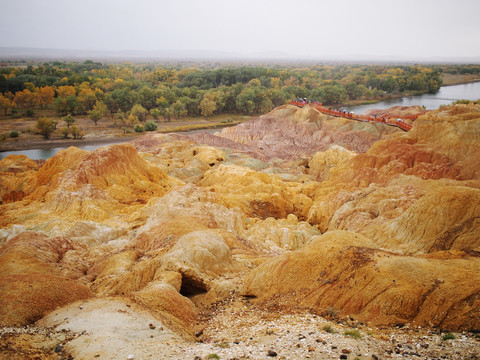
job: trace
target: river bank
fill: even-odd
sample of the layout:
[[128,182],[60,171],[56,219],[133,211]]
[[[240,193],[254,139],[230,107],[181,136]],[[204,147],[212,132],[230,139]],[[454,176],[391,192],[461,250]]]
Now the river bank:
[[480,77],[473,75],[451,74],[443,74],[442,79],[443,85],[441,86],[450,86],[480,82]]
[[[348,101],[337,106],[339,107],[349,107],[367,105],[379,103],[392,100],[414,96],[428,95],[429,94],[414,92],[408,92],[404,93],[390,94],[383,99],[367,100],[358,100]],[[480,82],[480,77],[473,77],[470,75],[446,74],[441,78],[443,82],[442,87],[448,87],[452,86],[470,84]]]
[[[81,139],[64,138],[57,135],[49,139],[44,139],[35,133],[32,129],[37,119],[27,119],[25,118],[13,119],[3,119],[0,125],[0,133],[5,134],[5,139],[0,142],[0,154],[7,152],[37,149],[65,148],[71,146],[82,147],[86,146],[105,145],[132,141],[146,133],[137,133],[133,132],[125,134],[118,128],[114,127],[108,120],[98,126],[92,126],[90,119],[79,118],[76,123],[85,132],[85,136]],[[211,131],[238,124],[251,118],[250,116],[238,116],[224,115],[221,117],[213,117],[209,119],[200,118],[194,119],[186,119],[170,122],[158,123],[157,133],[163,133],[178,132],[187,133],[199,131]],[[8,136],[10,130],[16,130],[21,135],[15,139]]]

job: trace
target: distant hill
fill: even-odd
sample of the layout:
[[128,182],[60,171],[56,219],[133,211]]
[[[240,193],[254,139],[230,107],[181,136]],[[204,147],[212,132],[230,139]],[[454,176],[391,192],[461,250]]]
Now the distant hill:
[[78,60],[93,59],[97,60],[108,59],[126,60],[131,59],[164,59],[168,60],[189,59],[234,59],[240,56],[234,53],[204,50],[168,50],[146,51],[131,50],[111,51],[68,49],[55,49],[35,48],[13,47],[0,47],[0,59],[61,59]]
[[278,51],[265,51],[246,54],[214,50],[188,50],[184,49],[144,50],[101,50],[36,48],[22,47],[0,47],[0,60],[71,60],[75,61],[88,60],[120,60],[124,61],[147,60],[182,60],[189,61],[193,60],[238,61],[258,60],[286,62],[319,63],[317,62],[332,63],[445,63],[480,63],[480,56],[459,58],[449,57],[419,58],[400,56],[380,56],[356,54],[344,55],[331,55],[327,54],[320,56],[310,55],[304,56]]

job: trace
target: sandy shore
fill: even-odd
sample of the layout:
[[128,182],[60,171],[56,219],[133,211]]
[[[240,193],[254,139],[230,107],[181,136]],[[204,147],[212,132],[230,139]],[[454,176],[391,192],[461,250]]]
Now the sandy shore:
[[49,140],[39,139],[38,140],[34,139],[13,141],[6,143],[2,143],[0,146],[0,152],[40,149],[60,148],[64,148],[72,146],[99,145],[105,144],[105,145],[117,143],[122,143],[132,141],[139,136],[130,136],[128,137],[94,137],[75,140],[73,139],[53,139]]
[[[0,144],[0,153],[4,152],[13,151],[59,148],[67,148],[71,146],[82,147],[80,146],[117,144],[122,143],[129,142],[142,136],[145,133],[135,136],[129,136],[121,137],[117,136],[89,137],[81,139],[52,139],[48,140],[42,139],[35,139],[17,140],[6,142]],[[194,134],[192,133],[203,132],[213,133],[219,131],[225,126],[219,127],[185,131],[175,132],[172,133]]]

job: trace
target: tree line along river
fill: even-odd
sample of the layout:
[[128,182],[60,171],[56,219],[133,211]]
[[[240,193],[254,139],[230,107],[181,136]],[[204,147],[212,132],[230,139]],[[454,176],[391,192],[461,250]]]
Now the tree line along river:
[[[343,109],[357,114],[361,114],[370,109],[386,109],[395,106],[415,106],[413,105],[423,106],[428,110],[436,109],[443,105],[448,105],[455,101],[464,99],[469,100],[476,100],[480,99],[480,82],[441,87],[437,93],[433,94],[427,94],[398,98],[370,104],[345,107]],[[32,159],[47,159],[53,156],[59,151],[66,148],[51,148],[49,149],[40,149],[24,150],[4,152],[0,152],[0,160],[9,155],[25,155]],[[87,145],[78,147],[87,150],[93,150],[106,144],[99,144],[97,145]],[[214,130],[218,131],[219,129]]]

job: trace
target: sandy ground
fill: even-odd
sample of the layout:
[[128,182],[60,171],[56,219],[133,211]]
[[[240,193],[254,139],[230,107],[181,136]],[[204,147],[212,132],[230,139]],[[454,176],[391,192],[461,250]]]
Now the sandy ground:
[[0,359],[23,359],[27,358],[48,359],[188,359],[193,360],[216,359],[373,359],[478,359],[480,355],[480,339],[475,334],[467,333],[455,334],[454,340],[442,340],[442,332],[408,326],[385,329],[373,327],[347,319],[326,319],[318,315],[296,309],[267,309],[251,304],[248,299],[235,296],[203,310],[199,317],[199,328],[196,341],[188,341],[175,334],[145,309],[123,299],[94,299],[78,302],[56,310],[40,321],[37,327],[23,328],[0,328]]

